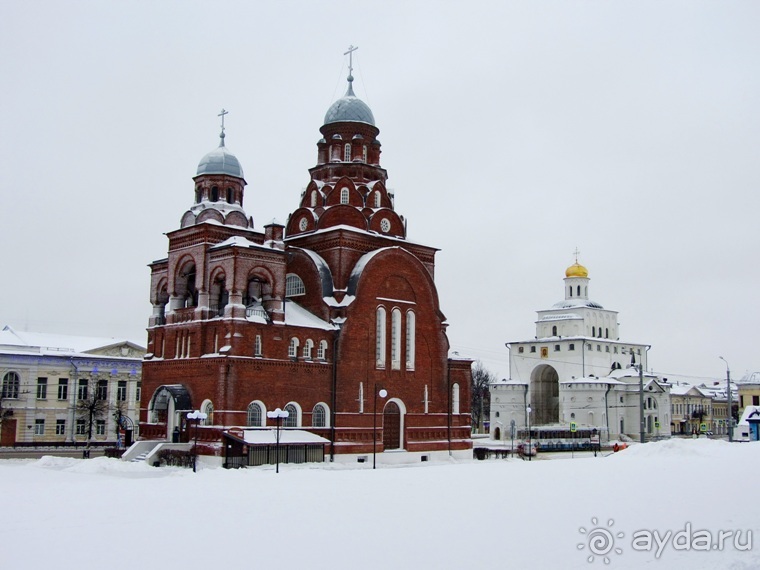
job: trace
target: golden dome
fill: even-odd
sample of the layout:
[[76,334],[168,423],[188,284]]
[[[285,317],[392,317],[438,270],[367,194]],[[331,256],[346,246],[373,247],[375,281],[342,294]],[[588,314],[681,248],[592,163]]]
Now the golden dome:
[[588,271],[585,267],[581,265],[576,261],[574,264],[567,268],[565,273],[568,278],[574,277],[578,277],[587,278],[588,276]]

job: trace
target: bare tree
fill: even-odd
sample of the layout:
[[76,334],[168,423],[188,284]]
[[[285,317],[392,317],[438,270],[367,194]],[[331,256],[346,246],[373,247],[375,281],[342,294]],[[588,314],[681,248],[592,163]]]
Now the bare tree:
[[99,390],[96,389],[91,391],[87,397],[77,401],[76,408],[76,414],[79,419],[84,419],[87,435],[87,441],[85,457],[89,457],[89,452],[93,434],[93,429],[97,422],[104,419],[109,409],[109,405],[107,399],[103,398]]
[[474,427],[475,425],[480,433],[483,429],[483,423],[490,415],[490,397],[489,384],[496,380],[495,375],[486,369],[481,361],[477,361],[474,365],[472,370],[471,411]]

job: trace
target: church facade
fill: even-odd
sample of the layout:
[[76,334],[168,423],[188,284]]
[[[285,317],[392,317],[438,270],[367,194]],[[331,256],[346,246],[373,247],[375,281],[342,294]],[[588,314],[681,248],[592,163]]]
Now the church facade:
[[[536,438],[552,439],[551,432],[567,432],[570,426],[587,434],[596,431],[602,441],[628,436],[639,439],[641,425],[640,409],[643,399],[644,429],[647,437],[666,437],[670,435],[670,385],[648,372],[648,345],[623,341],[619,335],[618,314],[589,299],[589,271],[575,259],[575,263],[566,269],[564,281],[564,299],[551,307],[537,312],[536,333],[534,339],[508,343],[510,378],[491,384],[491,434],[494,439],[508,439],[512,424],[522,431],[529,425],[537,430]],[[642,399],[639,384],[644,388]]]
[[381,462],[431,460],[435,454],[469,456],[471,450],[469,404],[471,360],[449,358],[445,318],[440,308],[434,277],[436,248],[406,240],[406,221],[394,208],[394,196],[386,188],[387,172],[380,164],[381,147],[372,110],[354,94],[349,73],[347,93],[328,109],[317,145],[317,164],[309,170],[310,181],[286,224],[271,223],[258,230],[244,208],[245,180],[241,164],[226,146],[223,125],[219,146],[201,159],[189,195],[193,199],[177,230],[168,233],[168,256],[151,264],[151,301],[153,308],[148,330],[148,354],[143,366],[142,438],[187,441],[192,436],[186,413],[198,409],[208,416],[197,430],[210,453],[220,455],[224,434],[274,426],[266,413],[278,408],[290,413],[283,423],[285,429],[308,431],[323,438],[329,460],[362,461],[375,449]]

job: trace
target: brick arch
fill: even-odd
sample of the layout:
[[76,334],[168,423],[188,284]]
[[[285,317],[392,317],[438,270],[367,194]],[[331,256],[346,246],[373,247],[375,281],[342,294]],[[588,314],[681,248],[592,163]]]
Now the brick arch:
[[366,219],[363,214],[352,205],[348,204],[346,205],[336,205],[327,209],[318,221],[318,228],[322,229],[333,226],[340,225],[349,225],[364,230],[368,230],[368,224]]
[[[318,221],[318,217],[314,211],[305,207],[301,207],[294,211],[291,215],[286,226],[286,234],[287,236],[313,231],[316,227]],[[302,218],[306,218],[308,224],[306,230],[301,230],[299,225]]]
[[[405,233],[404,224],[399,215],[393,210],[389,208],[381,208],[373,213],[369,221],[369,229],[380,234],[400,237],[404,237]],[[383,219],[387,219],[390,223],[390,230],[387,232],[382,231],[381,223]]]
[[200,265],[197,259],[191,254],[186,254],[178,259],[174,266],[174,271],[172,277],[170,295],[175,296],[184,295],[187,291],[187,283],[185,274],[191,264],[195,267],[196,277],[195,282],[193,285],[197,292],[203,287],[202,279],[200,283],[201,287],[198,287],[199,282],[198,277],[200,270]]

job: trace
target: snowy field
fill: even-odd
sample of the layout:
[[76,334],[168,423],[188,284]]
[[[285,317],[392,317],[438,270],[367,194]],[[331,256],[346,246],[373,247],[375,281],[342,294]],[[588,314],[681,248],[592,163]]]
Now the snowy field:
[[[672,440],[638,446],[608,457],[532,461],[508,460],[371,469],[335,466],[283,466],[279,475],[269,468],[230,471],[208,468],[198,471],[151,467],[102,458],[87,460],[52,458],[0,461],[0,482],[3,487],[0,567],[5,570],[28,569],[232,568],[445,569],[567,568],[760,569],[760,511],[757,499],[760,446],[704,440]],[[719,532],[734,531],[719,547]],[[754,542],[746,548],[749,532]]]

